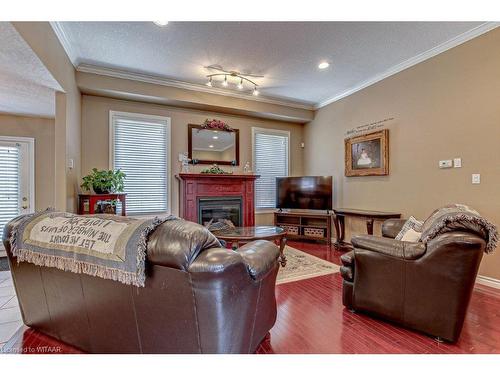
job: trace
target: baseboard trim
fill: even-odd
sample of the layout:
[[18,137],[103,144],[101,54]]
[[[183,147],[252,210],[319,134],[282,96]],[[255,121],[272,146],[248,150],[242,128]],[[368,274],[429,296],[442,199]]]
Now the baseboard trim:
[[485,276],[478,275],[476,279],[476,283],[494,288],[496,289],[500,289],[500,280]]

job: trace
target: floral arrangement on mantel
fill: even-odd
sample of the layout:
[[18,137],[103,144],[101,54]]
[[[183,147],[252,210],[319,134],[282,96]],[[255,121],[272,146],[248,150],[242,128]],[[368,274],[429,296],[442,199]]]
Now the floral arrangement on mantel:
[[209,120],[211,119],[206,119],[202,125],[201,125],[203,129],[210,129],[221,130],[225,131],[232,132],[235,130],[232,128],[226,123],[220,120],[215,119]]
[[217,164],[213,164],[212,166],[208,168],[201,171],[200,173],[205,174],[232,174],[232,172],[229,172],[225,171],[218,166]]

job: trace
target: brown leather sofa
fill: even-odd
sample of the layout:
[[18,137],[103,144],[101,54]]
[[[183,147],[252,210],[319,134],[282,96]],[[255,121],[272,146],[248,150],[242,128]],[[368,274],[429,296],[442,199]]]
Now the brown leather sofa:
[[254,241],[234,251],[222,248],[216,238],[202,226],[185,220],[166,221],[152,233],[148,242],[146,287],[140,288],[100,278],[17,262],[10,252],[9,235],[18,218],[6,225],[3,237],[24,322],[28,326],[87,352],[96,353],[253,353],[275,323],[276,317],[275,283],[278,269],[279,248],[269,241]]
[[459,338],[481,259],[486,244],[482,238],[472,233],[456,231],[442,234],[425,244],[393,240],[404,224],[405,220],[391,219],[384,222],[382,228],[383,237],[363,235],[351,238],[355,250],[342,255],[343,303],[348,309],[366,312],[438,338],[454,342]]

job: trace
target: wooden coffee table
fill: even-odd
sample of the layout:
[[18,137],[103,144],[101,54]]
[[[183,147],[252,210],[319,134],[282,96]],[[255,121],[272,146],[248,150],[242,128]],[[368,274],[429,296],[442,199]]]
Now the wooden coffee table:
[[226,230],[218,231],[214,232],[214,234],[217,238],[231,243],[233,249],[238,248],[241,241],[242,242],[248,242],[256,240],[260,240],[279,241],[280,255],[280,263],[283,268],[286,264],[286,258],[284,254],[284,249],[287,241],[286,236],[286,232],[283,228],[272,226],[255,226],[251,227],[238,227]]

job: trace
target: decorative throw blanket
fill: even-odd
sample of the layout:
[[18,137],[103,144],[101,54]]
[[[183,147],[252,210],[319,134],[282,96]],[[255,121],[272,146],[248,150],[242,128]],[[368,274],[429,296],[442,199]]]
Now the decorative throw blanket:
[[41,266],[53,267],[66,271],[81,273],[121,282],[128,285],[145,286],[145,262],[148,237],[160,223],[177,218],[171,216],[163,218],[141,219],[111,215],[101,215],[83,216],[47,210],[26,217],[13,229],[10,241],[12,253],[16,256],[18,262],[24,261]]
[[496,226],[485,219],[476,211],[465,205],[459,204],[452,204],[436,210],[425,220],[422,229],[421,242],[426,243],[441,234],[452,231],[462,231],[471,232],[483,238],[486,242],[485,253],[492,253],[496,248],[498,240],[498,232]]

